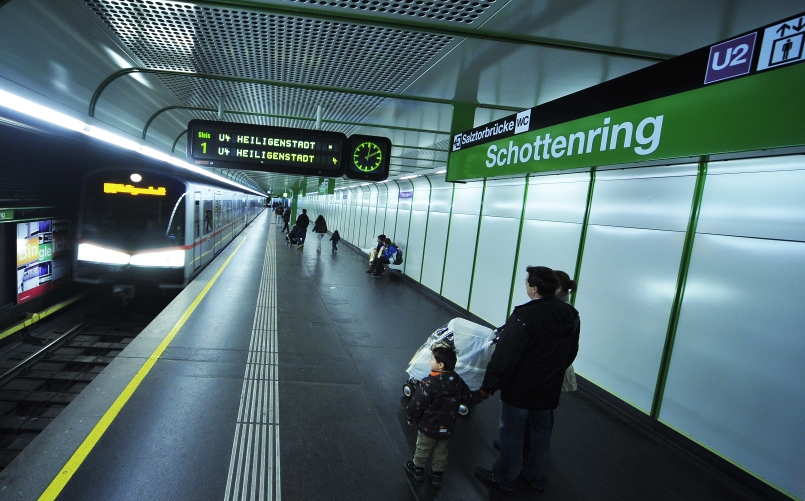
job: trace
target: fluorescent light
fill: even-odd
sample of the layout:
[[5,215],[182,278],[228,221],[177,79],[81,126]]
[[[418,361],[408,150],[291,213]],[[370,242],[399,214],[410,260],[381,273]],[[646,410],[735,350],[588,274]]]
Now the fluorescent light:
[[401,180],[412,179],[420,176],[418,175],[408,175],[410,176],[405,176],[398,178]]
[[28,100],[0,90],[0,105],[69,129],[76,131],[84,131],[86,125],[81,121],[73,118],[40,105]]
[[177,158],[98,127],[68,116],[7,92],[0,90],[0,105],[59,126],[88,135],[109,143],[171,164],[181,168],[186,169],[216,180],[251,192],[258,195],[263,196],[264,194],[233,181],[210,172]]
[[185,263],[185,250],[172,250],[166,251],[137,254],[131,256],[130,264],[134,266],[171,267],[183,267]]
[[108,264],[112,264],[125,265],[130,263],[130,256],[125,253],[108,249],[93,245],[84,243],[80,243],[78,247],[77,260]]
[[437,171],[436,174],[444,174],[448,171],[446,170],[439,170],[441,171]]

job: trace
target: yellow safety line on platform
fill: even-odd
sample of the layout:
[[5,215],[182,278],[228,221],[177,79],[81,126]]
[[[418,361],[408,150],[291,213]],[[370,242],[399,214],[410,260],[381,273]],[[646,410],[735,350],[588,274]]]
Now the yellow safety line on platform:
[[32,314],[31,318],[29,318],[15,325],[4,331],[0,332],[0,341],[14,333],[24,329],[69,305],[87,296],[91,291],[87,291],[80,294],[69,299],[56,304],[40,312]]
[[253,227],[207,284],[177,322],[168,334],[145,362],[140,369],[102,417],[65,465],[57,476],[39,498],[39,501],[50,501],[55,500],[97,443],[148,373],[204,297],[254,229]]

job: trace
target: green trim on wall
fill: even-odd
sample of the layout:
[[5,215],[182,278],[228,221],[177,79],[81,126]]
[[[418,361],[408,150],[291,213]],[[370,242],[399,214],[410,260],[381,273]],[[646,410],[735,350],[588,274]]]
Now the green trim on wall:
[[[355,211],[352,226],[352,237],[354,245],[358,245],[359,234],[359,221],[358,223],[359,215],[359,208],[357,204],[357,200],[354,201],[356,202],[351,204],[355,209]],[[354,187],[355,191],[355,200],[357,197],[357,188],[359,187]],[[353,200],[351,198],[350,202]]]
[[688,223],[678,274],[675,293],[668,324],[665,342],[663,349],[650,415],[654,419],[658,419],[661,407],[669,369],[684,296],[685,290],[702,201],[709,157],[703,155],[699,161],[696,180]]
[[479,213],[479,219],[477,229],[475,247],[471,275],[471,279],[466,309],[470,311],[471,300],[473,291],[474,279],[477,261],[477,255],[484,206],[487,181],[485,178],[483,184],[481,202]]
[[[381,231],[382,234],[385,234],[386,228],[386,221],[388,214],[387,215],[388,209],[388,202],[389,196],[388,183],[383,183],[384,188],[385,186],[386,192],[386,200],[384,212],[383,224],[383,228]],[[379,198],[379,193],[378,195],[378,200]]]
[[[578,287],[583,255],[589,223],[596,176],[596,167],[592,167],[590,170],[590,178],[588,187],[585,211],[583,219],[575,267],[573,280],[575,280]],[[576,291],[573,291],[571,298],[571,305],[575,306],[576,295]]]
[[[358,187],[361,191],[361,201],[360,206],[357,207],[358,217],[357,216],[358,232],[356,244],[360,249],[363,241],[361,235],[363,218],[362,217],[362,209],[364,201],[365,195],[363,187],[359,185]],[[368,210],[367,212],[367,227],[368,225]]]
[[452,218],[455,190],[456,185],[452,184],[451,202],[450,206],[448,224],[448,228],[447,232],[443,263],[441,283],[440,287],[439,294],[442,295],[445,276],[446,265],[449,246],[450,238],[450,234],[452,223]]
[[397,186],[398,188],[398,198],[396,203],[395,222],[395,227],[394,236],[392,240],[396,243],[397,243],[396,235],[398,226],[399,206],[399,194],[401,190],[401,188],[397,180],[393,180]]
[[372,233],[376,233],[377,222],[379,203],[379,187],[381,187],[377,184],[374,184],[374,185],[376,189],[376,198],[375,215],[374,222],[372,228]]
[[525,181],[524,191],[518,236],[516,246],[516,255],[514,261],[508,306],[506,313],[507,319],[511,311],[516,281],[517,271],[519,264],[520,251],[526,210],[530,181],[530,174],[527,174]]
[[[409,218],[407,234],[406,241],[406,247],[410,250],[410,234],[412,217],[414,196],[415,192],[415,187],[412,179],[409,179],[412,189],[412,195],[410,205],[409,214]],[[408,259],[407,256],[404,260],[402,272],[404,275],[407,267]],[[399,198],[398,201],[399,204]]]
[[432,183],[428,176],[422,176],[427,180],[429,184],[429,196],[428,207],[426,213],[426,223],[423,246],[422,257],[421,261],[419,283],[422,284],[422,279],[424,267],[425,258],[427,241],[429,220],[432,197],[433,190]]

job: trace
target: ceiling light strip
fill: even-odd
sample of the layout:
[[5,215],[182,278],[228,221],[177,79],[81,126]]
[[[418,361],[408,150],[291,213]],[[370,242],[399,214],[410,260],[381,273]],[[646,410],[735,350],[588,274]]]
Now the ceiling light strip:
[[177,158],[93,125],[89,124],[10,93],[0,90],[0,105],[14,110],[24,114],[50,123],[100,140],[123,148],[197,173],[242,189],[246,189],[262,196],[264,194],[190,164]]

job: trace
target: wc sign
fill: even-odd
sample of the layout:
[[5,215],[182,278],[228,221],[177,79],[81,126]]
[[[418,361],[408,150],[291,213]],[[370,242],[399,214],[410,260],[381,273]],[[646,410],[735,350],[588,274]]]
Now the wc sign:
[[752,57],[754,50],[757,33],[755,32],[715,45],[710,48],[710,53],[704,84],[708,84],[750,73]]
[[515,135],[520,133],[529,131],[530,121],[531,109],[528,109],[517,114],[515,122],[515,128],[514,133]]

